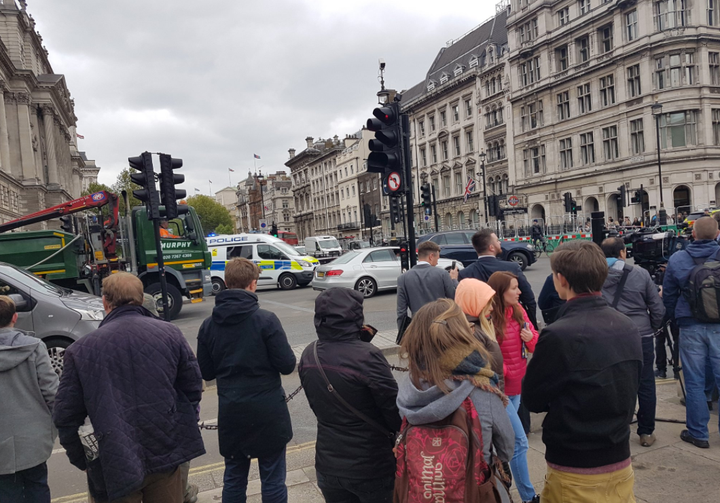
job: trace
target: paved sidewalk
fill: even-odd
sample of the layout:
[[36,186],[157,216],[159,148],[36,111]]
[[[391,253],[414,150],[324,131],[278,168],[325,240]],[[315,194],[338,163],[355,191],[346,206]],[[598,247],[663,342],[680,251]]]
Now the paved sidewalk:
[[[657,443],[649,448],[641,447],[634,432],[637,426],[632,425],[631,449],[635,474],[635,495],[638,503],[651,503],[684,501],[695,503],[716,503],[720,498],[718,479],[720,475],[720,436],[718,432],[717,403],[710,420],[711,449],[699,449],[678,439],[684,424],[658,422],[656,428]],[[288,448],[287,460],[289,503],[320,503],[324,501],[316,483],[314,464],[314,441]],[[533,415],[533,432],[529,436],[528,462],[532,480],[537,492],[541,492],[546,468],[544,458],[544,445],[541,440],[541,427],[542,415]],[[203,467],[201,472],[191,472],[191,481],[200,487],[199,503],[217,503],[221,501],[223,467],[219,464],[211,467]],[[685,410],[678,398],[675,380],[658,381],[657,389],[658,395],[657,418],[684,421]],[[260,486],[257,464],[254,460],[251,467],[248,495],[248,503],[261,503]],[[388,336],[376,337],[379,347]],[[513,491],[514,502],[520,502],[517,492]]]
[[[396,353],[399,347],[395,342],[397,335],[397,331],[378,331],[371,342],[383,352],[383,354],[388,355]],[[299,363],[303,350],[310,344],[300,344],[291,347],[296,357],[296,359]]]

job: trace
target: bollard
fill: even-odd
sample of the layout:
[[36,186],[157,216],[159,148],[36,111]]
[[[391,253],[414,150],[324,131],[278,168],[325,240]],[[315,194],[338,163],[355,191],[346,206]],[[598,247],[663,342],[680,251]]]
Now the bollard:
[[591,213],[591,225],[593,237],[592,238],[594,243],[600,245],[605,238],[606,234],[606,230],[604,228],[605,223],[604,220],[604,212],[600,211]]

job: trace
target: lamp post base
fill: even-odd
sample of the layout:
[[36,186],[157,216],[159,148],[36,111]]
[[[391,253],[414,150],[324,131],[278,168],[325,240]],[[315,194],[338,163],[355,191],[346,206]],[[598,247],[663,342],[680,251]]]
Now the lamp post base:
[[658,214],[658,219],[659,225],[667,225],[667,215],[666,211],[664,207],[660,207]]

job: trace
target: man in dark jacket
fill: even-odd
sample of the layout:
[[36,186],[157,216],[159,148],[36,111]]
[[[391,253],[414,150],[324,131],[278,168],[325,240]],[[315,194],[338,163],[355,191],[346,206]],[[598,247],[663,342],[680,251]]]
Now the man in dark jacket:
[[[328,503],[352,501],[362,503],[383,503],[392,501],[395,469],[395,458],[392,451],[394,436],[402,424],[396,403],[398,387],[384,356],[375,346],[360,339],[363,322],[363,296],[356,291],[343,288],[330,288],[316,297],[314,322],[319,340],[308,346],[303,353],[299,366],[300,379],[311,407],[318,420],[316,452],[316,468],[318,485]],[[328,387],[319,369],[315,354],[336,394],[375,424],[371,424],[352,411],[328,391]]]
[[460,280],[470,277],[486,282],[493,273],[499,271],[508,271],[518,277],[518,281],[521,292],[520,301],[533,324],[537,329],[536,308],[536,300],[531,287],[524,275],[521,268],[517,263],[501,260],[497,258],[502,252],[501,244],[496,234],[490,229],[481,229],[473,235],[472,244],[478,256],[477,261],[461,271],[456,270],[450,270],[450,278]]
[[643,364],[638,396],[639,405],[637,415],[638,427],[637,432],[642,446],[649,447],[656,441],[654,436],[656,407],[656,392],[653,368],[654,356],[654,334],[662,325],[665,313],[665,308],[657,288],[648,271],[638,266],[634,267],[626,263],[627,253],[623,238],[611,237],[604,240],[601,246],[609,268],[608,275],[602,289],[602,294],[609,305],[630,318],[637,328],[642,340],[643,356]]
[[280,376],[292,373],[295,368],[296,360],[280,322],[275,314],[260,308],[256,291],[260,270],[256,264],[244,258],[236,258],[226,263],[225,278],[228,289],[219,294],[211,317],[207,318],[200,327],[198,337],[198,358],[203,378],[208,381],[216,379],[219,399],[218,431],[220,453],[225,459],[223,502],[245,502],[251,458],[258,458],[263,503],[287,503],[286,470],[286,445],[292,438],[292,427]]
[[[53,413],[61,442],[71,463],[82,470],[88,470],[91,463],[100,463],[109,501],[138,501],[142,498],[145,503],[179,503],[183,501],[184,489],[178,465],[206,453],[197,423],[196,405],[201,399],[202,383],[196,358],[180,330],[173,325],[155,318],[143,306],[143,284],[138,278],[128,273],[117,273],[103,280],[103,302],[107,315],[98,329],[72,344],[65,352],[63,371]],[[88,462],[78,431],[87,416],[91,421],[99,447],[99,459]]]
[[716,382],[720,384],[720,324],[700,322],[694,318],[687,301],[682,293],[686,286],[691,272],[698,265],[711,260],[720,261],[720,247],[716,239],[718,235],[718,223],[711,217],[702,217],[694,222],[692,234],[695,239],[685,250],[674,253],[669,259],[663,283],[663,301],[670,318],[675,320],[680,329],[679,350],[686,390],[686,419],[687,429],[681,432],[681,439],[701,448],[709,448],[709,437],[708,424],[710,417],[705,392],[708,358]]
[[[604,500],[606,494],[617,494],[617,501],[631,501],[634,477],[631,466],[629,436],[639,383],[642,355],[641,341],[636,327],[628,317],[607,305],[600,292],[607,275],[608,267],[601,249],[593,242],[575,241],[560,245],[550,258],[557,293],[568,302],[559,310],[557,320],[542,331],[523,383],[522,400],[531,412],[548,412],[543,424],[543,441],[546,446],[547,475],[540,501],[564,502]],[[561,494],[572,486],[571,499]]]

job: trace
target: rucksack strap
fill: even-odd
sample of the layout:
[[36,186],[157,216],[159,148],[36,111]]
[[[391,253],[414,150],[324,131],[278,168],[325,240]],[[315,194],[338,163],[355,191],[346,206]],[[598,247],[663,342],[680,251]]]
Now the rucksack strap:
[[313,342],[313,354],[316,365],[326,384],[326,386],[331,395],[335,397],[344,407],[356,416],[383,434],[386,438],[394,439],[395,433],[390,431],[348,403],[337,391],[332,385],[326,375],[318,357],[317,346],[318,341]]
[[633,268],[625,263],[623,269],[623,274],[619,283],[611,306],[613,309],[617,309],[624,287],[627,281],[629,275]]

